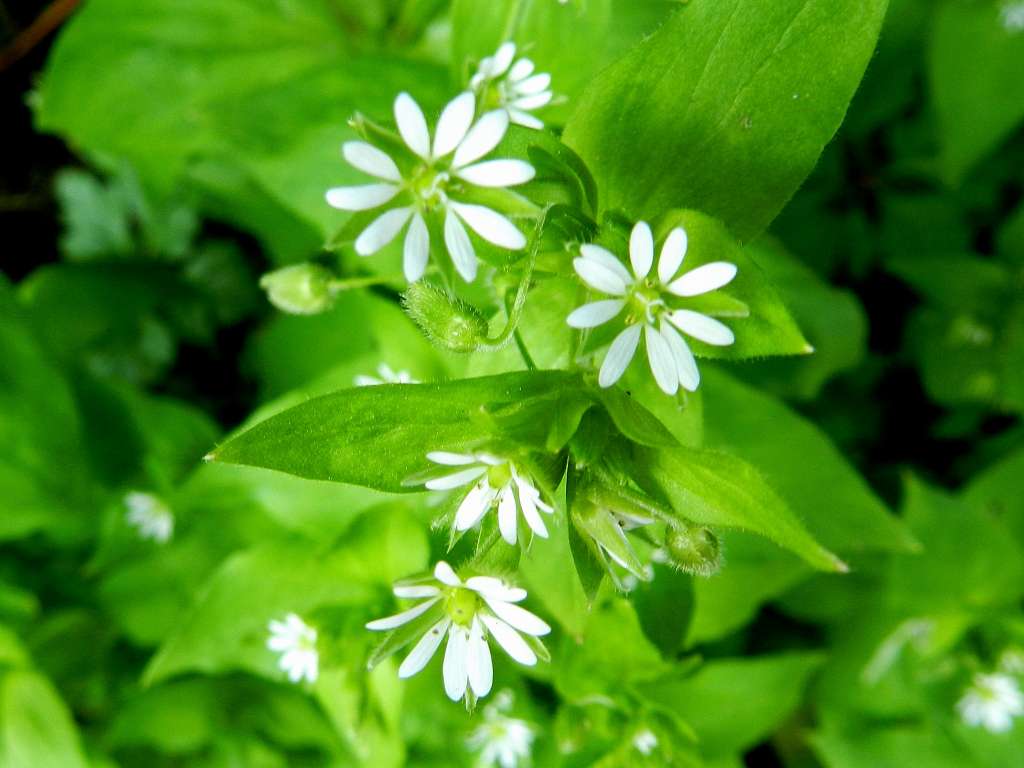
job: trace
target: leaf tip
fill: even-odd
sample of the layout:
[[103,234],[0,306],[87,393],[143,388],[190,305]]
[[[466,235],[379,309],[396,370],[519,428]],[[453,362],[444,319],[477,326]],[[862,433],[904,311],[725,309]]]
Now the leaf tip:
[[809,355],[815,353],[816,351],[815,347],[809,343],[805,342],[804,346],[801,351],[802,354]]
[[217,458],[217,451],[211,451],[204,455],[202,460],[207,463],[215,461]]

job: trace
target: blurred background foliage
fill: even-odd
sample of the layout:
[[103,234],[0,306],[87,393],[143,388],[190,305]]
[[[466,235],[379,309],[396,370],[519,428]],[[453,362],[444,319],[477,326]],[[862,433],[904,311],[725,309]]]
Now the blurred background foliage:
[[[422,497],[400,497],[199,461],[229,431],[315,393],[346,386],[384,362],[426,381],[458,373],[466,363],[437,353],[416,333],[388,287],[344,297],[316,318],[275,314],[259,291],[258,276],[276,266],[315,258],[345,271],[389,268],[322,250],[343,219],[322,202],[323,189],[347,180],[337,152],[355,110],[385,116],[394,93],[414,85],[420,102],[436,110],[463,75],[456,62],[496,46],[488,2],[429,0],[103,0],[53,5],[72,14],[55,37],[22,45],[45,4],[24,0],[0,4],[0,94],[7,146],[0,168],[0,221],[5,237],[0,322],[0,766],[473,766],[466,738],[480,723],[444,699],[429,673],[400,685],[389,663],[366,675],[367,620],[387,610],[390,582],[425,567],[444,550]],[[626,601],[609,594],[588,614],[577,585],[550,567],[559,536],[534,548],[522,565],[526,584],[558,628],[554,664],[520,673],[501,666],[498,683],[514,693],[513,712],[536,728],[536,765],[824,766],[828,768],[1024,766],[1024,726],[996,735],[960,723],[954,705],[974,672],[994,669],[1005,650],[1024,647],[1024,82],[1024,7],[987,0],[892,0],[880,45],[841,131],[767,236],[750,247],[818,353],[807,358],[712,366],[694,409],[703,416],[704,441],[755,461],[823,543],[860,541],[849,575],[823,576],[765,541],[737,533],[725,536],[726,565],[716,577],[692,580],[665,572]],[[533,3],[521,35],[568,100],[551,115],[557,125],[592,74],[658,25],[678,5],[670,0],[570,0],[569,10],[586,10],[584,24],[553,1]],[[264,645],[267,620],[299,611],[323,627],[320,680],[308,688],[287,684]],[[149,492],[174,513],[174,536],[166,544],[141,540],[125,519],[125,495]],[[895,509],[907,527],[857,527]],[[636,746],[639,733],[653,733],[657,746],[646,754]]]

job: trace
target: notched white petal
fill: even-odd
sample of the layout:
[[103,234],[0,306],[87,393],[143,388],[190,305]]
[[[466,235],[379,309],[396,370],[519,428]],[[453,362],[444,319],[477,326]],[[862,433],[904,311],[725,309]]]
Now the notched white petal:
[[442,451],[433,451],[426,454],[426,458],[432,462],[448,466],[454,466],[467,465],[477,463],[477,458],[472,454],[466,454]]
[[661,324],[661,332],[672,352],[675,362],[680,384],[683,388],[691,392],[695,392],[699,386],[700,380],[699,370],[691,351],[683,338],[667,321],[663,320]]
[[645,339],[650,367],[660,389],[668,395],[675,395],[678,389],[679,379],[676,364],[670,347],[660,332],[648,324],[645,328]]
[[394,105],[394,115],[399,132],[407,146],[416,154],[423,159],[430,159],[430,137],[425,117],[417,102],[407,93],[402,92],[397,96]]
[[486,470],[482,467],[477,466],[448,475],[428,480],[424,483],[425,487],[430,490],[448,490],[466,485],[480,477]]
[[587,257],[580,257],[573,260],[574,269],[581,279],[592,289],[614,296],[625,296],[628,281],[624,281],[619,273],[615,270],[610,269],[605,265]]
[[659,278],[662,284],[668,284],[678,271],[685,257],[688,246],[688,239],[685,229],[677,227],[670,232],[663,245],[659,259],[658,270]]
[[422,615],[439,601],[440,597],[435,597],[407,610],[391,616],[369,622],[365,625],[367,629],[377,631],[384,631],[394,629],[408,623]]
[[727,346],[733,344],[735,340],[734,333],[728,326],[717,320],[701,313],[690,310],[679,309],[671,312],[666,315],[670,322],[683,332],[703,342],[716,346]]
[[439,119],[436,129],[433,150],[433,157],[442,157],[452,152],[465,137],[472,123],[475,111],[475,96],[469,91],[460,94],[447,104]]
[[459,169],[476,161],[483,157],[493,150],[503,138],[508,128],[509,122],[509,116],[505,110],[494,110],[483,115],[470,130],[456,149],[452,163],[453,169]]
[[344,143],[342,148],[343,156],[350,165],[372,176],[391,182],[401,182],[401,175],[399,169],[390,156],[376,147],[366,142],[358,141],[350,141]]
[[439,561],[436,565],[434,571],[434,575],[437,580],[448,586],[462,586],[462,582],[448,563],[444,561]]
[[452,624],[449,630],[447,644],[443,664],[443,675],[445,690],[448,697],[454,701],[460,700],[465,693],[468,681],[467,659],[468,649],[468,633],[466,629],[456,624]]
[[415,282],[421,278],[425,272],[429,256],[429,232],[424,219],[420,213],[416,212],[413,216],[406,235],[403,247],[403,272],[408,282]]
[[400,188],[392,184],[381,183],[347,187],[337,187],[328,189],[325,196],[328,204],[335,208],[348,211],[357,211],[370,210],[388,202],[398,194]]
[[634,274],[639,281],[647,277],[653,263],[654,251],[653,235],[649,225],[645,222],[641,221],[636,223],[631,232],[629,247],[630,259]]
[[541,619],[520,606],[485,597],[485,601],[497,617],[517,630],[533,636],[542,636],[550,633],[551,627]]
[[586,304],[574,310],[567,318],[567,323],[570,327],[583,329],[595,327],[607,322],[619,314],[625,305],[624,299],[609,299]]
[[533,179],[536,173],[532,165],[522,160],[508,159],[498,159],[473,164],[456,171],[457,176],[477,186],[498,188],[520,185]]
[[465,229],[456,213],[450,207],[446,212],[444,224],[444,235],[445,243],[456,270],[466,282],[471,282],[475,279],[477,272],[477,261],[474,248]]
[[526,246],[526,238],[510,220],[493,210],[484,206],[462,203],[450,202],[451,209],[479,235],[484,239],[493,244],[511,250],[520,250]]
[[682,297],[690,297],[704,294],[727,285],[736,276],[738,269],[734,264],[727,262],[713,262],[698,267],[686,273],[669,285],[668,290],[675,295]]
[[621,280],[626,284],[630,284],[633,278],[626,266],[613,254],[609,251],[601,246],[590,244],[581,245],[580,251],[582,256],[587,259],[598,263],[619,275]]
[[509,625],[497,618],[486,613],[480,613],[480,618],[490,633],[501,647],[514,661],[527,666],[534,666],[537,661],[536,655],[523,638]]
[[432,626],[417,643],[405,658],[398,669],[398,677],[405,680],[421,671],[435,654],[451,623],[449,618],[445,617]]
[[398,234],[412,215],[412,207],[394,209],[383,213],[364,229],[355,242],[355,249],[358,255],[367,256],[375,253],[389,244]]
[[619,334],[612,343],[600,369],[599,376],[599,385],[604,388],[609,387],[616,383],[623,374],[631,361],[637,347],[641,332],[641,326],[637,324],[628,327]]

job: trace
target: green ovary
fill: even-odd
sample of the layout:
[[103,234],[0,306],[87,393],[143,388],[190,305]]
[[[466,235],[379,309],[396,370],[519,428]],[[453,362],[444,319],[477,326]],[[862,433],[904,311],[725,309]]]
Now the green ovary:
[[475,592],[467,589],[455,588],[448,596],[445,607],[447,613],[454,623],[468,627],[476,613],[479,602],[478,597]]

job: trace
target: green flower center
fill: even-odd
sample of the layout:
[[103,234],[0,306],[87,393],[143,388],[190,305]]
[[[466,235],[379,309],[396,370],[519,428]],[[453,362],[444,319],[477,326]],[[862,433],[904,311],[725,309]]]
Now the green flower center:
[[659,285],[653,279],[647,279],[634,285],[626,299],[628,313],[626,320],[627,324],[642,322],[653,324],[660,315],[669,308],[661,297],[662,293]]
[[490,486],[495,489],[504,487],[512,478],[510,463],[503,463],[498,465],[490,467],[487,472],[487,479]]
[[447,613],[454,623],[468,627],[476,613],[479,602],[477,594],[472,590],[460,588],[454,588],[448,596],[445,607]]
[[408,182],[407,187],[413,194],[423,210],[435,210],[441,207],[446,203],[448,198],[447,193],[448,187],[451,177],[447,171],[441,171],[429,165],[421,165]]

